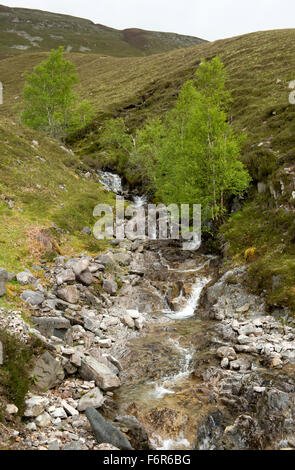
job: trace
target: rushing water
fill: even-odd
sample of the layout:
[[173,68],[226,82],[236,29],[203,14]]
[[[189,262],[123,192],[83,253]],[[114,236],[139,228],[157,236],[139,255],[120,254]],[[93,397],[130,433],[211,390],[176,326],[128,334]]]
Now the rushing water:
[[100,183],[109,191],[113,192],[116,194],[121,194],[123,191],[122,183],[121,178],[120,176],[114,173],[101,171],[97,171]]
[[[164,408],[178,412],[188,412],[188,405],[187,400],[183,403],[183,394],[186,389],[192,386],[194,380],[191,375],[192,371],[192,360],[196,350],[190,341],[190,333],[200,331],[203,327],[203,323],[195,320],[195,311],[198,306],[201,293],[205,285],[210,281],[210,276],[201,273],[210,263],[211,257],[201,257],[198,265],[192,262],[190,266],[186,264],[171,267],[160,250],[159,258],[163,268],[173,275],[177,274],[180,279],[188,277],[191,281],[191,295],[186,299],[181,291],[179,298],[184,306],[178,311],[172,311],[169,307],[165,297],[163,299],[167,306],[163,312],[163,318],[167,317],[168,325],[173,321],[173,334],[149,331],[146,336],[141,335],[129,346],[133,348],[137,362],[149,360],[150,355],[149,350],[159,350],[159,364],[146,364],[148,374],[156,377],[138,377],[133,384],[124,384],[118,392],[118,401],[123,407],[134,402],[138,404],[143,413],[154,413]],[[182,428],[170,435],[162,429],[154,429],[152,425],[149,430],[150,440],[153,446],[158,449],[190,449],[193,443],[188,439],[188,435]],[[103,185],[109,190],[118,194],[122,194],[122,186],[120,176],[107,172],[100,172],[100,178]],[[131,203],[134,208],[139,208],[147,204],[147,196],[133,196]],[[163,297],[162,293],[146,278],[147,283],[159,296]],[[196,240],[192,241],[192,249],[195,249]]]

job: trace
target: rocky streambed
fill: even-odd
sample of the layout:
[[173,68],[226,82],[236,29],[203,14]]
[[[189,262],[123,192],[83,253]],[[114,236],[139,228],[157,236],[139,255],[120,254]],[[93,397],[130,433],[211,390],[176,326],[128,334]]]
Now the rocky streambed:
[[[246,288],[247,267],[240,267],[223,273],[219,259],[203,251],[183,251],[175,242],[127,240],[120,242],[114,241],[111,249],[93,258],[82,254],[74,258],[58,257],[50,264],[44,262],[33,272],[25,271],[16,275],[23,288],[21,299],[31,308],[31,323],[25,322],[18,311],[0,311],[1,328],[6,328],[26,343],[32,335],[38,337],[46,351],[36,361],[32,375],[34,385],[26,398],[26,407],[21,425],[16,429],[5,424],[5,434],[0,432],[2,448],[8,442],[11,447],[30,449],[111,449],[110,441],[97,443],[85,414],[86,407],[92,406],[127,437],[134,449],[266,449],[295,448],[295,366],[295,331],[291,320],[280,311],[268,313],[263,298],[252,295]],[[18,411],[8,403],[5,411],[7,420]],[[2,288],[11,275],[1,271]],[[138,198],[135,205],[141,205],[145,200]],[[105,184],[112,179],[108,173]]]

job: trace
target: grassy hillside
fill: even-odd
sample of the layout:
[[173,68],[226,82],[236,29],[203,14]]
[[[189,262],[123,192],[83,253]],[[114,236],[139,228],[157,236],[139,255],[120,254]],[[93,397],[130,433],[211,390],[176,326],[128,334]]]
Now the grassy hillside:
[[[289,103],[289,82],[295,79],[295,62],[294,51],[295,29],[255,33],[147,57],[127,58],[101,57],[94,54],[69,54],[69,58],[77,64],[80,80],[77,90],[83,98],[91,99],[97,111],[97,119],[88,133],[74,141],[77,153],[84,163],[98,166],[103,164],[99,139],[100,126],[107,115],[125,116],[130,129],[139,126],[150,116],[162,115],[173,104],[184,81],[192,77],[202,57],[209,59],[220,54],[228,74],[227,85],[232,94],[231,119],[236,129],[247,133],[242,158],[253,179],[246,204],[239,214],[234,216],[221,229],[221,240],[227,243],[228,263],[249,263],[250,269],[249,283],[256,292],[265,291],[270,305],[289,306],[295,313],[295,241],[294,237],[295,179],[295,106]],[[0,62],[0,75],[4,85],[4,104],[0,110],[2,116],[15,116],[14,104],[19,101],[23,84],[22,74],[24,70],[31,70],[34,65],[43,59],[44,55],[40,53],[6,59]],[[134,181],[134,176],[126,173],[127,180]]]
[[144,56],[198,44],[205,41],[198,38],[170,33],[155,32],[136,29],[129,29],[121,31],[98,24],[95,24],[89,20],[58,14],[35,10],[16,8],[10,8],[0,5],[0,58],[31,52],[47,51],[62,45],[69,51],[86,53],[90,52],[100,54],[112,55],[120,57],[133,56]]
[[13,271],[20,270],[41,259],[49,259],[59,253],[73,253],[84,250],[94,253],[103,248],[103,244],[81,232],[82,227],[93,225],[92,211],[95,205],[101,202],[112,202],[112,196],[91,178],[84,176],[83,168],[78,158],[74,156],[55,142],[35,132],[23,128],[18,124],[8,119],[0,119],[0,216],[1,220],[0,237],[0,266]]

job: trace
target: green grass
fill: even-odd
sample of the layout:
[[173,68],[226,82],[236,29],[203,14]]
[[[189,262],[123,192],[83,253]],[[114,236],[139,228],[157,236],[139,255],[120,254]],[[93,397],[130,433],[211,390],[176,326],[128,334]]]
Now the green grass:
[[[37,237],[41,230],[47,234],[47,238],[57,243],[62,253],[72,253],[76,250],[88,250],[93,253],[97,252],[106,247],[104,243],[95,240],[80,231],[85,226],[92,226],[95,221],[92,215],[93,208],[99,203],[112,203],[114,198],[91,178],[84,178],[81,172],[83,165],[78,158],[73,156],[61,148],[59,144],[38,133],[24,128],[18,124],[7,119],[0,119],[0,215],[1,219],[0,238],[0,266],[15,271],[25,268],[35,260],[46,255],[46,245],[43,252]],[[14,201],[14,206],[11,210],[7,203],[8,199]],[[53,229],[55,223],[63,232]],[[39,145],[33,146],[34,139],[38,141]],[[45,160],[41,162],[40,157]]]
[[4,358],[4,363],[0,370],[0,392],[1,399],[5,398],[7,402],[15,404],[18,408],[20,417],[23,415],[25,408],[25,397],[31,385],[30,372],[34,355],[41,351],[41,347],[39,341],[33,338],[28,345],[21,342],[14,336],[8,332],[0,328],[0,340],[3,344]]
[[[232,264],[237,265],[248,263],[249,267],[249,286],[255,293],[260,294],[265,290],[267,303],[271,306],[287,306],[295,314],[295,222],[294,213],[286,211],[282,208],[277,209],[268,207],[265,200],[261,196],[253,201],[246,204],[240,212],[234,215],[222,226],[220,231],[223,237],[229,244],[229,254]],[[248,258],[246,250],[252,249],[253,255]]]
[[[62,45],[66,48],[70,46],[73,52],[85,51],[94,53],[121,57],[132,56],[143,56],[189,46],[203,42],[201,39],[169,33],[162,33],[132,29],[121,31],[101,25],[97,25],[88,20],[80,18],[35,10],[16,8],[11,8],[0,6],[1,23],[0,28],[0,58],[24,54],[36,51],[47,51]],[[14,47],[19,45],[26,46],[27,50],[20,50]],[[29,36],[23,38],[23,31]],[[16,17],[19,22],[14,22]]]

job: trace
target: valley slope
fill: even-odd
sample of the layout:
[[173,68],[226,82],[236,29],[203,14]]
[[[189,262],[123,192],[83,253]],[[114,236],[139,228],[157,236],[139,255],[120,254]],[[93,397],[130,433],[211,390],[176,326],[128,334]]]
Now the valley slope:
[[[295,311],[295,226],[294,222],[295,158],[294,150],[295,142],[295,107],[289,103],[289,82],[294,79],[295,62],[294,49],[295,29],[255,33],[146,57],[130,57],[126,58],[102,57],[96,54],[68,54],[68,58],[77,64],[80,81],[77,90],[81,97],[90,100],[97,110],[97,117],[89,131],[72,139],[71,144],[85,167],[95,168],[103,166],[102,149],[99,138],[100,127],[107,116],[123,116],[131,130],[141,125],[151,116],[160,116],[173,105],[183,83],[193,76],[201,58],[209,59],[217,55],[221,56],[228,74],[227,88],[232,92],[231,120],[236,130],[246,132],[247,136],[243,149],[242,159],[251,174],[252,182],[242,209],[231,217],[221,229],[219,237],[226,252],[227,265],[249,263],[249,284],[256,293],[265,293],[270,307],[283,306]],[[42,53],[28,53],[0,61],[0,76],[4,86],[4,104],[0,110],[2,119],[17,119],[14,105],[20,101],[24,81],[23,72],[29,71],[46,56]],[[125,177],[131,184],[136,184],[136,176],[123,171]],[[16,166],[17,162],[11,160],[10,165]]]

